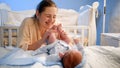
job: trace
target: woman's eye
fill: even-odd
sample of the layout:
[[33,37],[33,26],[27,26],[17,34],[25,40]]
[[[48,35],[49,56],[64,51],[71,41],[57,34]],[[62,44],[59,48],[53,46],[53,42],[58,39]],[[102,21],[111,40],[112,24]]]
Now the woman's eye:
[[49,18],[50,18],[50,16],[46,16]]
[[56,18],[56,16],[53,16],[53,18]]

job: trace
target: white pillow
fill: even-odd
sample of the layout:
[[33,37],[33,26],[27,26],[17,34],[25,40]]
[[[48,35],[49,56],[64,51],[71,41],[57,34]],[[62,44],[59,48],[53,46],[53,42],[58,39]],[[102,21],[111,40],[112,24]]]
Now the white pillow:
[[62,23],[64,27],[65,26],[72,26],[77,24],[78,16],[79,15],[78,12],[74,11],[76,10],[68,9],[59,9],[58,12],[56,22],[58,23]]
[[20,26],[24,18],[33,16],[35,13],[35,11],[33,10],[26,10],[24,11],[8,11],[8,20],[5,24],[4,22],[4,25],[9,25]]

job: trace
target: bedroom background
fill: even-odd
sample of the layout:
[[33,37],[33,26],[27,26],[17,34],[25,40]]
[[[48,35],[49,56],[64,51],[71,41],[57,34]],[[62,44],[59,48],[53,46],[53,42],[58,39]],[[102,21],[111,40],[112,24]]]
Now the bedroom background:
[[[55,0],[53,1],[57,4],[58,8],[73,9],[77,11],[78,13],[79,11],[80,6],[88,5],[92,5],[93,2],[97,1],[99,2],[98,13],[98,17],[96,18],[97,32],[97,42],[96,40],[97,45],[100,45],[100,38],[103,28],[102,30],[103,25],[102,27],[103,21],[103,8],[104,0],[75,0],[77,1],[73,0]],[[118,28],[120,25],[120,21],[119,23],[120,19],[120,8],[117,7],[120,7],[120,0],[107,0],[106,3],[106,17],[105,24],[106,22],[105,31],[106,33],[113,32],[120,32],[120,28]],[[21,1],[17,0],[0,0],[0,3],[6,3],[9,7],[10,5],[11,10],[18,11],[24,10],[35,9],[37,4],[42,0],[28,0],[30,1],[26,0],[19,0]],[[2,8],[1,6],[0,8]]]

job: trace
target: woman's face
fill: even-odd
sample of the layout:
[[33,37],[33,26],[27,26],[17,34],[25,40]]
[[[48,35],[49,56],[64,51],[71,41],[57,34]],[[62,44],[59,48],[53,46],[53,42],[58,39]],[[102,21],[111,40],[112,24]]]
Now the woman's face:
[[56,7],[46,7],[45,10],[46,11],[44,11],[40,14],[38,14],[38,19],[41,26],[45,28],[51,28],[54,24],[56,19],[57,9]]

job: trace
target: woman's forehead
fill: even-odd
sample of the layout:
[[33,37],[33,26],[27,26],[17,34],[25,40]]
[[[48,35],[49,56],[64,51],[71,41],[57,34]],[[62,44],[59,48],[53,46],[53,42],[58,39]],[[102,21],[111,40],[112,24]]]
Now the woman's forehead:
[[49,14],[57,14],[57,8],[55,7],[46,7],[44,12],[42,13]]

